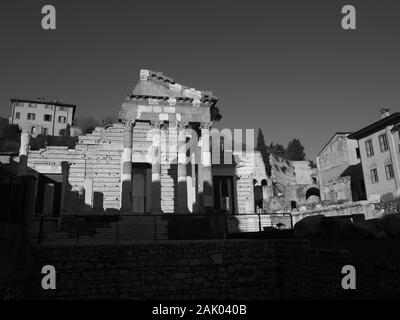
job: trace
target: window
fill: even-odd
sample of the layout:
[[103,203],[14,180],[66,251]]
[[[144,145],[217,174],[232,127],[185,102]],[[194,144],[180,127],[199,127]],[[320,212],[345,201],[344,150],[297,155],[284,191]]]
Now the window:
[[16,104],[16,106],[24,106],[24,103],[21,101],[17,101]]
[[34,103],[30,103],[29,106],[31,108],[36,108],[36,104]]
[[66,117],[64,116],[59,116],[58,118],[58,122],[61,123],[66,123]]
[[45,105],[44,108],[47,109],[53,110],[53,106],[51,105]]
[[371,139],[365,142],[366,152],[367,153],[367,157],[372,157],[374,154],[373,146],[372,141]]
[[45,114],[44,117],[44,121],[52,121],[52,115]]
[[379,139],[379,143],[381,152],[384,152],[388,150],[389,149],[388,145],[387,136],[386,134],[383,134],[378,137]]
[[46,135],[48,134],[48,128],[43,128],[43,134]]
[[359,148],[356,148],[356,155],[357,159],[360,159],[360,152]]
[[68,109],[68,107],[63,106],[59,106],[58,109],[60,111],[67,111]]
[[387,180],[393,179],[394,177],[393,167],[392,164],[387,164],[389,165],[385,165],[385,171]]
[[372,183],[377,183],[379,181],[378,176],[377,169],[375,168],[370,171],[371,175],[371,179]]
[[15,119],[20,119],[20,112],[16,112],[15,115]]
[[27,116],[27,120],[35,120],[35,114],[33,113],[28,113]]

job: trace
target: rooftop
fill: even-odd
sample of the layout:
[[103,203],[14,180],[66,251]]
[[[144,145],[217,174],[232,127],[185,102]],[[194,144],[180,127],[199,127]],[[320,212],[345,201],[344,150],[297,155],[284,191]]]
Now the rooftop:
[[354,132],[347,137],[350,139],[354,139],[358,140],[368,136],[376,132],[385,128],[390,125],[396,125],[400,123],[400,113],[396,112],[377,121],[355,132]]
[[58,100],[51,101],[43,99],[37,98],[39,99],[27,99],[11,98],[11,102],[24,102],[28,103],[45,104],[52,105],[69,107],[76,108],[76,105],[72,104],[65,103],[61,102]]
[[350,132],[335,132],[333,135],[328,141],[317,155],[318,156],[322,153],[329,144],[336,136],[341,135],[348,135],[352,133]]

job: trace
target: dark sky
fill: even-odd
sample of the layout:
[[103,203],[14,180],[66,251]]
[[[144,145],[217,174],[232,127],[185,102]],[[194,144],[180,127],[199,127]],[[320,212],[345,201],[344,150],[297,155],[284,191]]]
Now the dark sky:
[[[137,82],[140,68],[161,71],[178,82],[202,90],[211,90],[220,99],[219,106],[224,118],[217,127],[224,128],[262,128],[267,143],[272,141],[285,144],[294,137],[299,138],[305,147],[308,158],[313,158],[335,131],[349,131],[356,130],[378,119],[378,108],[383,106],[397,112],[400,95],[400,1],[280,1],[185,0],[161,1],[22,1],[0,0],[0,116],[8,117],[11,111],[10,97],[61,99],[65,102],[78,104],[78,114],[99,117],[117,114],[121,103]],[[341,6],[352,3],[357,9],[357,31],[344,31],[341,27]],[[57,12],[57,31],[46,31],[41,28],[41,7],[46,4],[55,5]]]

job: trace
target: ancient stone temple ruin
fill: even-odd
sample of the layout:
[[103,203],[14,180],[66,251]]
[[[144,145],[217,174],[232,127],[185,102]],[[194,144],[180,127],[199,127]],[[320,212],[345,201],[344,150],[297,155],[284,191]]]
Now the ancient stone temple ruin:
[[[56,216],[80,213],[94,214],[119,212],[126,214],[147,214],[205,212],[213,209],[230,213],[254,213],[253,171],[251,162],[243,154],[230,150],[231,163],[212,164],[211,158],[214,140],[210,138],[210,130],[212,126],[211,110],[219,100],[209,91],[201,91],[178,84],[172,79],[160,73],[141,69],[139,82],[122,104],[119,114],[119,122],[105,127],[99,127],[89,134],[81,136],[74,150],[63,147],[49,146],[44,149],[29,152],[28,163],[31,173],[37,175],[36,213],[50,213]],[[182,147],[188,141],[192,141],[190,151]]]

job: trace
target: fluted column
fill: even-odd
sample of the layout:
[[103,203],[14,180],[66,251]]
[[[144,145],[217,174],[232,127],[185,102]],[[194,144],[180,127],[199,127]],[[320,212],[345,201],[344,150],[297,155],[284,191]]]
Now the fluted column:
[[214,206],[213,182],[211,162],[210,141],[210,129],[212,125],[212,122],[201,122],[202,159],[203,183],[203,208],[213,208]]
[[177,194],[177,209],[178,213],[188,213],[188,206],[187,202],[188,198],[187,191],[187,171],[186,167],[187,165],[186,142],[186,128],[188,124],[187,122],[181,122],[177,122],[178,138],[177,144],[178,148],[178,162],[177,173],[178,177]]
[[152,151],[152,172],[151,195],[151,214],[157,214],[161,213],[161,129],[163,125],[163,121],[152,121],[151,124],[153,134]]
[[133,130],[134,122],[129,121],[125,123],[124,148],[122,158],[121,188],[121,211],[127,213],[132,213],[132,158],[133,136]]

